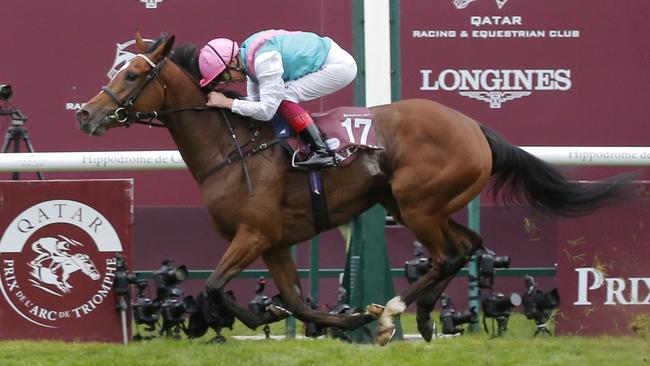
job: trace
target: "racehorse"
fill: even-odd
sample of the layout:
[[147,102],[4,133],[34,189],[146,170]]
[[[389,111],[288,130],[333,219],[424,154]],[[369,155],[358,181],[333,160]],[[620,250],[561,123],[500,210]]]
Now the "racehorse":
[[[88,255],[80,253],[63,256],[54,256],[49,258],[51,261],[48,267],[30,264],[32,267],[32,276],[44,283],[54,285],[64,293],[70,293],[73,286],[67,282],[71,274],[80,270],[94,281],[99,280],[101,276],[93,262]],[[41,286],[37,282],[37,286]]]
[[[326,194],[330,229],[346,223],[379,202],[398,221],[407,227],[426,248],[431,256],[431,270],[384,306],[362,314],[338,315],[310,309],[304,302],[296,267],[290,252],[291,246],[317,235],[311,210],[308,173],[290,168],[286,154],[278,144],[253,154],[251,147],[243,154],[236,139],[246,141],[244,147],[275,139],[271,125],[234,114],[227,110],[205,108],[206,94],[196,83],[199,78],[195,47],[186,44],[173,51],[174,36],[162,36],[148,47],[137,33],[136,43],[140,53],[75,114],[80,128],[85,133],[100,136],[110,128],[129,125],[144,118],[157,119],[168,129],[190,171],[197,182],[216,230],[231,243],[205,285],[211,301],[225,307],[250,328],[288,316],[275,308],[261,315],[252,314],[223,293],[224,285],[261,256],[280,292],[283,306],[300,320],[345,329],[354,329],[379,317],[375,339],[383,346],[390,340],[395,330],[393,318],[415,301],[418,306],[418,329],[426,340],[431,340],[430,299],[436,300],[450,281],[482,244],[481,236],[452,219],[450,215],[462,209],[493,180],[493,191],[508,203],[526,202],[545,212],[568,216],[586,213],[623,194],[627,181],[619,176],[600,183],[586,185],[567,181],[557,170],[521,149],[507,142],[491,129],[454,110],[430,100],[405,100],[371,108],[376,135],[384,149],[359,151],[359,156],[348,166],[322,170]],[[249,194],[247,179],[255,186],[255,194]]]

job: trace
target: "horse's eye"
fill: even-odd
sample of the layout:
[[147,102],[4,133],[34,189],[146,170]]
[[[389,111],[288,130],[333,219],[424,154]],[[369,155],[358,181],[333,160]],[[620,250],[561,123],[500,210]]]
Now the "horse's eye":
[[138,74],[133,72],[128,72],[126,78],[129,81],[133,81],[137,80],[138,76],[139,76]]

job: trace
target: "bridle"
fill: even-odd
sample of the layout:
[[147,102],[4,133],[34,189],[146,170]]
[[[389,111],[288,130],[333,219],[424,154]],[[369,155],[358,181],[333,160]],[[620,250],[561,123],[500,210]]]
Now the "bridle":
[[[100,89],[109,96],[118,106],[115,110],[108,118],[124,124],[128,127],[132,122],[137,121],[143,118],[158,118],[160,112],[141,112],[129,113],[128,109],[134,105],[136,100],[151,81],[155,79],[159,82],[163,89],[164,93],[164,100],[166,100],[167,94],[167,85],[162,82],[160,78],[160,73],[167,60],[166,56],[156,65],[150,58],[143,54],[137,54],[135,57],[143,58],[151,67],[143,83],[128,96],[124,99],[120,99],[108,86],[104,86]],[[148,124],[152,125],[150,120]]]
[[[143,83],[128,96],[124,99],[120,99],[108,86],[104,86],[100,89],[109,96],[118,106],[112,114],[106,117],[123,124],[128,127],[133,123],[142,123],[151,126],[167,128],[163,123],[152,123],[152,119],[157,119],[163,115],[190,110],[197,111],[213,110],[213,108],[197,106],[198,107],[187,107],[161,111],[143,112],[128,112],[128,109],[134,105],[135,101],[152,80],[156,79],[162,87],[164,92],[163,106],[167,97],[167,85],[161,80],[160,75],[161,71],[167,60],[166,56],[157,64],[144,54],[137,54],[135,57],[143,58],[151,67]],[[245,157],[258,153],[279,142],[278,138],[269,143],[264,143],[259,146],[244,152],[235,134],[229,119],[223,109],[219,109],[232,137],[235,144],[238,156],[230,157],[223,162],[214,166],[210,169],[197,177],[200,183],[222,168],[235,162],[241,160],[250,195],[254,195],[252,184]],[[141,120],[149,117],[149,121],[143,121]]]

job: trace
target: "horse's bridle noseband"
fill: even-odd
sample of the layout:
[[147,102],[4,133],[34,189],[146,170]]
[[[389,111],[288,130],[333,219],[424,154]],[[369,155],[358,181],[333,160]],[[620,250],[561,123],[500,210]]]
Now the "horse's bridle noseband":
[[[145,117],[144,115],[139,112],[132,114],[128,114],[128,108],[132,107],[135,103],[135,101],[145,88],[154,78],[158,80],[165,92],[165,99],[166,97],[166,85],[163,84],[159,77],[162,68],[168,59],[164,58],[156,65],[150,58],[143,54],[138,54],[135,56],[144,59],[151,67],[151,69],[147,75],[143,83],[125,99],[121,99],[107,86],[102,86],[101,91],[107,94],[118,106],[113,113],[113,114],[107,117],[125,125],[128,127],[131,119],[139,119]],[[153,112],[152,118],[157,118],[157,113]]]

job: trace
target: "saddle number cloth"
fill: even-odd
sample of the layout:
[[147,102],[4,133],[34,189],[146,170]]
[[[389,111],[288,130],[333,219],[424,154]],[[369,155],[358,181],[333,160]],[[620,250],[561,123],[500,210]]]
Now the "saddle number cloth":
[[374,119],[369,109],[361,107],[340,107],[321,113],[315,113],[311,114],[312,117],[324,136],[329,147],[334,153],[339,167],[344,167],[354,160],[354,153],[362,149],[383,149],[383,147],[377,145],[376,136],[374,126]]

